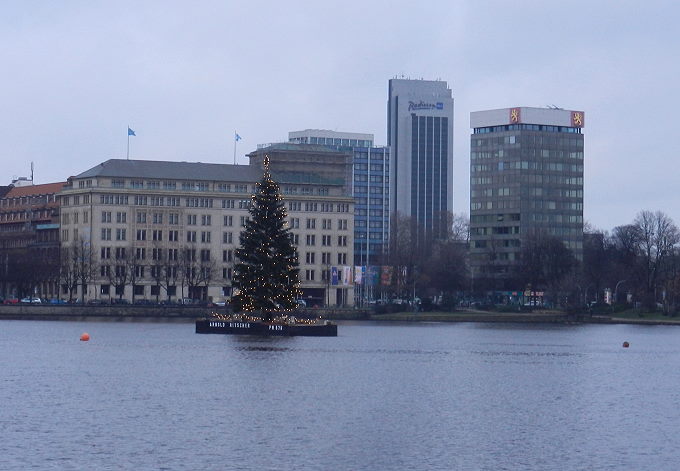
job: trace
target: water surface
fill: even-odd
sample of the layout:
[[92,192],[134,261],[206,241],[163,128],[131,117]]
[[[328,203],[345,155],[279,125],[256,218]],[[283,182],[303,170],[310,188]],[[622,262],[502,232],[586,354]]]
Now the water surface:
[[[680,454],[675,439],[680,426],[680,329],[660,326],[555,326],[551,325],[340,323],[338,338],[256,338],[194,334],[192,324],[2,321],[0,325],[0,450],[2,469],[335,470],[621,470],[671,470],[679,467]],[[92,335],[89,343],[77,340],[84,330]]]

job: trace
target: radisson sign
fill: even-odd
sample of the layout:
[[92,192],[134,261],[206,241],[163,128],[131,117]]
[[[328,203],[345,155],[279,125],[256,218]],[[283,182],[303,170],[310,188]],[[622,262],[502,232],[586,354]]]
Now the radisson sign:
[[409,101],[408,111],[419,110],[443,110],[444,106],[443,102],[429,103],[422,101],[417,102]]

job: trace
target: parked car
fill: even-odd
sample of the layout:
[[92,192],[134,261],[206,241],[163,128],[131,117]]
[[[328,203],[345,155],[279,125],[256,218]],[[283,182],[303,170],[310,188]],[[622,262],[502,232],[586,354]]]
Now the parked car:
[[17,304],[19,303],[19,299],[17,298],[8,298],[4,300],[3,304]]
[[27,298],[22,298],[20,302],[23,304],[41,304],[42,302],[43,301],[39,298],[25,297]]
[[87,304],[92,305],[103,305],[108,304],[107,301],[106,301],[102,299],[90,299],[87,303]]
[[49,304],[66,304],[66,301],[58,298],[53,298],[49,300]]
[[126,305],[130,304],[129,300],[122,298],[123,299],[115,298],[111,300],[111,304]]

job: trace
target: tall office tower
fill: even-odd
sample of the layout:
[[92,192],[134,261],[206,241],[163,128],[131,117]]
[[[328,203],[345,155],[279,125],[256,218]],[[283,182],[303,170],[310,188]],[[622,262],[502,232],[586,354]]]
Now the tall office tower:
[[354,263],[359,266],[378,265],[382,263],[382,257],[386,251],[389,238],[389,195],[390,147],[373,145],[374,134],[337,132],[329,130],[309,129],[303,131],[289,132],[289,142],[304,144],[319,144],[352,154],[352,185],[351,192],[355,199],[354,228]]
[[392,153],[392,163],[390,171],[391,199],[390,210],[413,218],[427,234],[435,238],[442,233],[442,216],[447,212],[453,212],[453,102],[452,94],[445,81],[390,79],[389,86],[387,139]]
[[470,212],[471,265],[474,278],[491,280],[494,289],[520,289],[524,287],[509,286],[513,264],[518,260],[523,241],[534,235],[547,234],[557,237],[580,259],[582,255],[583,225],[583,141],[584,112],[553,108],[518,107],[470,113],[473,131],[471,137]]

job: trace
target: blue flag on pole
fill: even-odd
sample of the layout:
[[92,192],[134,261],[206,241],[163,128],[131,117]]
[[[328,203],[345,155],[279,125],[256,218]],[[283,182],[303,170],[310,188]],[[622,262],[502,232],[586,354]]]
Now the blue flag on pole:
[[134,129],[133,131],[129,126],[128,128],[128,136],[136,136]]
[[238,141],[242,139],[240,135],[237,133],[235,133],[235,141]]

